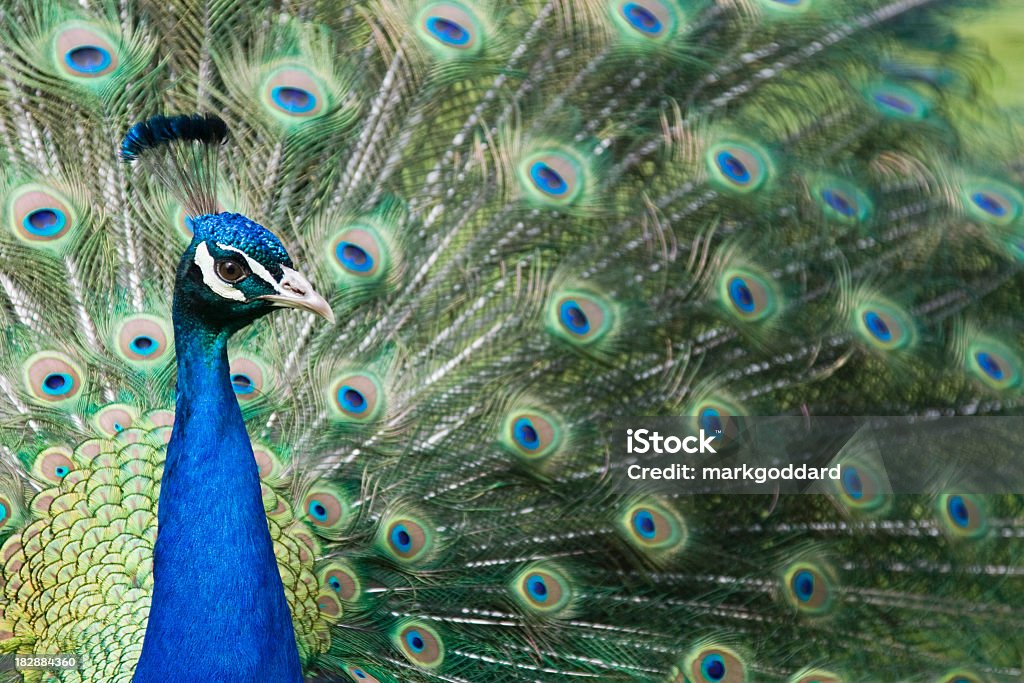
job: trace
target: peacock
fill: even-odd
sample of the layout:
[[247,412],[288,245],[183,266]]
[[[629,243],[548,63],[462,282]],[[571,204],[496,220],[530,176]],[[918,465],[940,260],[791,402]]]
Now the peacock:
[[0,652],[12,660],[5,681],[195,683],[613,681],[684,683],[992,683],[1024,680],[1024,496],[1010,484],[985,493],[956,477],[957,444],[921,466],[922,490],[895,491],[861,431],[835,446],[847,474],[808,493],[699,491],[629,480],[621,430],[654,416],[708,432],[727,458],[759,416],[1012,419],[1024,408],[1024,158],[1019,117],[993,85],[987,48],[960,29],[994,7],[937,0],[261,0],[4,0],[0,13]]

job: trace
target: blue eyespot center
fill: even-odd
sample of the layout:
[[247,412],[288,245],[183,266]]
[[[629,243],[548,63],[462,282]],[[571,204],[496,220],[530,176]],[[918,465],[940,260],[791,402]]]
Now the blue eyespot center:
[[513,434],[516,441],[519,445],[529,450],[535,450],[540,444],[540,439],[538,434],[532,423],[529,419],[524,417],[517,420],[514,425]]
[[855,467],[846,467],[843,472],[842,479],[843,490],[854,500],[858,500],[863,497],[863,483],[858,471]]
[[529,174],[538,188],[544,193],[555,196],[561,196],[567,193],[569,189],[569,185],[562,176],[549,165],[541,161],[537,161],[530,166]]
[[792,586],[797,598],[802,602],[806,602],[813,596],[815,583],[813,573],[807,570],[800,570],[794,576],[792,582]]
[[856,207],[852,201],[843,193],[837,190],[826,189],[821,192],[822,199],[834,210],[838,213],[846,217],[853,217],[856,211]]
[[753,294],[742,277],[733,277],[728,284],[728,290],[730,298],[734,305],[744,313],[753,313],[756,308],[756,304]]
[[282,110],[294,114],[303,114],[312,111],[317,105],[317,99],[314,94],[302,88],[291,86],[279,86],[272,89],[271,94],[272,99]]
[[65,53],[65,62],[72,70],[84,74],[95,74],[108,68],[112,61],[111,54],[106,50],[97,46],[86,45],[74,48]]
[[0,523],[6,520],[8,516],[8,510],[6,504],[0,502]]
[[364,679],[366,678],[366,674],[360,669],[355,669],[354,668],[353,673],[357,678]]
[[447,45],[455,47],[463,47],[471,40],[472,34],[465,28],[456,22],[446,18],[440,17],[431,17],[426,20],[425,25],[428,31],[441,42]]
[[527,588],[531,596],[538,601],[543,602],[547,600],[549,592],[543,577],[538,574],[532,574],[527,580]]
[[722,173],[728,178],[740,184],[746,184],[750,182],[752,177],[750,172],[740,159],[730,152],[724,150],[717,153],[715,158],[718,166]]
[[425,642],[421,634],[416,630],[411,630],[406,635],[406,642],[408,645],[414,652],[419,653],[423,651],[425,647]]
[[662,23],[657,16],[645,8],[635,3],[627,3],[623,8],[623,15],[632,26],[642,32],[653,35],[659,33],[662,29]]
[[338,399],[343,409],[352,413],[364,413],[368,407],[367,401],[362,393],[348,385],[344,385],[338,391]]
[[704,658],[702,662],[701,671],[705,677],[712,681],[720,681],[726,676],[726,667],[723,658],[717,654],[711,654]]
[[906,99],[890,93],[880,92],[873,96],[876,103],[904,114],[913,116],[916,112],[914,105]]
[[65,227],[67,220],[63,212],[57,209],[51,208],[41,208],[33,211],[26,215],[23,221],[23,225],[28,232],[39,237],[51,237],[60,233]]
[[67,466],[57,466],[54,470],[55,475],[60,478],[64,478],[69,474],[70,470]]
[[647,510],[639,510],[634,514],[633,521],[633,527],[642,537],[649,540],[655,538],[657,529],[655,521],[652,514]]
[[997,381],[1004,379],[1005,373],[997,359],[987,352],[979,352],[975,354],[975,359],[979,367],[991,378]]
[[348,242],[340,242],[337,247],[336,251],[337,257],[341,263],[346,269],[359,273],[365,273],[373,269],[374,264],[374,260],[366,250],[355,244]]
[[335,592],[340,592],[342,587],[341,583],[337,577],[332,576],[328,579],[328,583]]
[[706,408],[700,412],[698,418],[700,426],[707,434],[721,434],[724,430],[723,424],[720,413],[715,408]]
[[308,509],[311,516],[318,521],[325,522],[328,520],[328,509],[319,501],[315,499],[309,501]]
[[242,373],[235,373],[231,375],[230,379],[234,392],[239,395],[246,395],[251,394],[256,390],[255,385],[250,377]]
[[959,528],[967,528],[970,523],[970,511],[964,499],[959,494],[948,498],[947,508],[951,519]]
[[991,215],[999,218],[1004,217],[1007,213],[1007,207],[991,194],[984,192],[976,192],[971,195],[971,200],[978,208]]
[[883,342],[890,342],[893,338],[893,334],[888,324],[875,311],[868,311],[863,315],[864,322],[869,332],[877,339]]
[[132,339],[128,347],[135,353],[142,356],[149,356],[158,350],[159,345],[157,341],[146,335],[139,335]]
[[390,535],[392,544],[401,552],[408,552],[412,547],[412,538],[404,524],[397,524],[392,530]]
[[68,373],[49,373],[43,380],[42,389],[47,395],[57,396],[67,394],[72,390],[74,383],[73,379]]
[[572,300],[567,300],[561,303],[559,311],[561,321],[566,328],[572,333],[578,335],[586,335],[590,330],[590,323],[585,313],[576,301]]

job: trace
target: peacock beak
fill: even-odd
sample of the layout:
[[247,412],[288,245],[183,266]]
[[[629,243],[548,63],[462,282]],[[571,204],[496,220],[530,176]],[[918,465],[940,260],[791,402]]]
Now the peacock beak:
[[264,295],[257,298],[269,301],[278,306],[295,308],[305,310],[321,316],[331,323],[335,323],[335,317],[329,304],[321,295],[317,293],[307,279],[295,270],[282,265],[283,277],[277,285],[278,290],[277,294]]

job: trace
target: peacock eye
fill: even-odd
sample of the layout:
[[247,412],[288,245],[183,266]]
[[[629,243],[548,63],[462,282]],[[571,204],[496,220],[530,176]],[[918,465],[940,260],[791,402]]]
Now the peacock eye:
[[234,259],[230,258],[226,258],[215,261],[215,271],[218,277],[225,282],[232,284],[236,284],[245,279],[248,275],[247,269],[241,263]]

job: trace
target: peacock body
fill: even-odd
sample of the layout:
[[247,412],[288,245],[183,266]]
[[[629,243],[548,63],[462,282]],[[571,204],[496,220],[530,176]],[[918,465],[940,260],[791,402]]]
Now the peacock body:
[[[1024,675],[1024,500],[1018,495],[962,492],[937,462],[930,492],[890,496],[867,459],[825,495],[694,495],[619,485],[625,465],[614,431],[639,416],[681,416],[726,437],[744,415],[1017,415],[1022,407],[1024,192],[1015,120],[989,98],[985,53],[955,33],[964,9],[940,0],[533,0],[512,4],[481,0],[64,2],[9,0],[0,7],[0,199],[0,542],[0,650],[12,654],[76,654],[77,669],[19,669],[12,681],[640,681],[703,682],[1013,681]],[[220,117],[151,118],[197,111]]]

